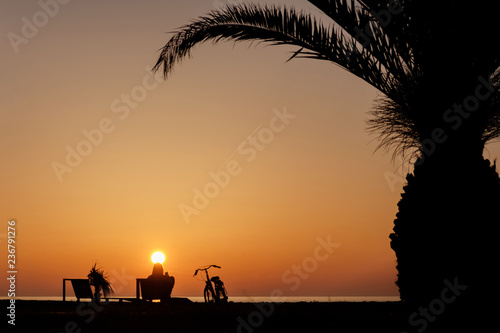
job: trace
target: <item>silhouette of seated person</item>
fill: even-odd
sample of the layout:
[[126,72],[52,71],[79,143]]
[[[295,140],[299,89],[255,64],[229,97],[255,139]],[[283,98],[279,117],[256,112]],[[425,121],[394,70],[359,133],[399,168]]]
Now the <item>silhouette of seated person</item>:
[[153,299],[160,299],[162,302],[167,301],[171,298],[171,293],[175,283],[175,278],[167,273],[163,274],[163,267],[161,263],[155,263],[153,268],[152,275],[148,276],[146,280],[147,285],[150,289],[149,291],[154,295]]

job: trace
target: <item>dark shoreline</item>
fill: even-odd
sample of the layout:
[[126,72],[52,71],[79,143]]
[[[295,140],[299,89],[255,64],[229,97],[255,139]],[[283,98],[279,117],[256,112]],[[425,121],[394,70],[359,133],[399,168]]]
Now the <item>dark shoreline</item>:
[[[82,332],[218,332],[222,333],[285,332],[400,332],[404,330],[411,331],[408,322],[408,312],[402,302],[333,302],[329,303],[315,302],[283,303],[231,303],[219,305],[178,301],[174,304],[117,302],[104,303],[100,305],[86,302],[38,301],[16,300],[16,310],[15,331],[24,332],[69,332],[73,333]],[[10,305],[8,300],[1,300],[0,304],[3,309]],[[4,323],[12,330],[13,326],[7,324],[8,316],[4,316]]]

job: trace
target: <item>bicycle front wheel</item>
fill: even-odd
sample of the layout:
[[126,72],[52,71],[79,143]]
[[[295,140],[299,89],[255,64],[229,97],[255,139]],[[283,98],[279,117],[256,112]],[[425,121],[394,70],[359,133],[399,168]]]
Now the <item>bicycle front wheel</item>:
[[204,299],[206,303],[211,303],[215,302],[215,300],[211,291],[207,286],[204,290]]

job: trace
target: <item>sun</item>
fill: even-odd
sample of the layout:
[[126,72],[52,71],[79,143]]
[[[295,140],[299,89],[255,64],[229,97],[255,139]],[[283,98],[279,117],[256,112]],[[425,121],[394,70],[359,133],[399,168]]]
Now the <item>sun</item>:
[[156,264],[157,263],[158,263],[162,264],[165,260],[165,255],[161,252],[157,251],[159,252],[154,252],[151,257],[152,262]]

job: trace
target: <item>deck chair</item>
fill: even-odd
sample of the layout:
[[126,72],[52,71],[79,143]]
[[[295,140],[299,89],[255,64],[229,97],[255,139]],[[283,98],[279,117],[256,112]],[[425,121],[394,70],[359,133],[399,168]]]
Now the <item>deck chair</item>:
[[[156,281],[148,279],[137,279],[138,283],[140,286],[140,292],[142,299],[150,301],[159,299],[163,301],[169,299],[174,285],[174,279],[168,282],[160,281]],[[139,291],[137,295],[139,299]]]
[[65,301],[65,285],[67,280],[70,280],[76,297],[79,303],[81,298],[88,298],[92,299],[93,298],[93,294],[88,279],[63,279],[63,301]]

